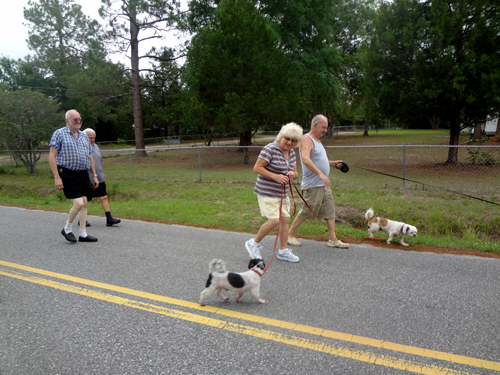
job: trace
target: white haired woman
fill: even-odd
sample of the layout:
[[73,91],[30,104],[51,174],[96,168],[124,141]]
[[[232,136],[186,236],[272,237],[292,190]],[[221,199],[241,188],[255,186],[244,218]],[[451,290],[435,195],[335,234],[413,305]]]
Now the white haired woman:
[[[112,217],[110,211],[110,207],[106,189],[106,184],[104,179],[104,175],[102,167],[102,158],[100,150],[97,144],[95,144],[96,137],[96,133],[92,128],[88,128],[83,131],[89,139],[92,147],[92,155],[94,159],[95,167],[95,175],[98,179],[99,185],[94,189],[93,196],[99,198],[102,207],[105,213],[106,217],[106,225],[111,226],[117,224],[121,222],[121,220]],[[89,176],[92,180],[91,172],[89,170]],[[85,226],[91,226],[87,221]]]
[[[257,195],[261,214],[268,219],[261,227],[255,237],[245,242],[245,246],[251,258],[261,258],[262,245],[260,243],[269,232],[279,225],[280,248],[277,255],[278,259],[297,263],[300,259],[287,248],[288,226],[290,219],[290,201],[288,197],[288,189],[289,181],[298,178],[295,152],[293,148],[298,147],[302,139],[303,133],[303,128],[294,123],[288,123],[282,127],[275,141],[265,146],[261,151],[253,169],[258,175],[254,191]],[[281,215],[281,221],[279,211],[283,193],[282,188],[285,187]]]

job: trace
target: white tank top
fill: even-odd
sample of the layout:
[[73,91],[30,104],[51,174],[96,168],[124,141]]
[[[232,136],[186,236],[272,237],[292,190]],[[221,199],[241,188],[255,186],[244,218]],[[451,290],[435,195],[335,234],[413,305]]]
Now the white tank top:
[[[305,136],[309,137],[314,144],[314,148],[311,152],[310,157],[311,160],[320,171],[328,177],[330,171],[330,167],[326,151],[324,147],[321,142],[315,140],[307,134]],[[299,146],[299,151],[300,155],[303,174],[301,185],[302,188],[317,187],[325,186],[324,185],[323,181],[314,173],[309,170],[304,164],[302,160],[301,150]]]

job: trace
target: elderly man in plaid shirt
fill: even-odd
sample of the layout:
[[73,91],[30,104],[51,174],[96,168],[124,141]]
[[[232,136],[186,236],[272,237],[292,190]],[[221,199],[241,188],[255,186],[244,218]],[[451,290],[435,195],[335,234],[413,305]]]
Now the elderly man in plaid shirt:
[[[73,203],[67,222],[61,233],[68,242],[78,242],[73,232],[72,225],[74,220],[78,215],[80,221],[79,242],[96,242],[97,238],[87,235],[86,229],[87,209],[87,197],[92,197],[93,193],[93,188],[99,185],[93,159],[91,143],[87,135],[79,130],[82,125],[82,120],[79,113],[75,110],[68,110],[65,116],[66,126],[55,131],[53,134],[49,144],[50,148],[49,161],[55,180],[55,185],[58,190],[63,190],[64,194],[67,199],[72,199]],[[88,172],[90,170],[93,176],[93,181],[90,182]]]

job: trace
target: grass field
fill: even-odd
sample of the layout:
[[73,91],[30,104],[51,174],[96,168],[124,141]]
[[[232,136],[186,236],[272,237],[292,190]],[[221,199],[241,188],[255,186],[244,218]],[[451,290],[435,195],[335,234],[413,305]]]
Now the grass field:
[[[419,165],[434,160],[433,165],[413,170],[410,162],[407,178],[425,182],[423,187],[409,183],[403,191],[400,180],[364,173],[357,167],[369,165],[373,168],[381,168],[380,160],[384,160],[384,170],[391,170],[391,164],[400,157],[386,154],[371,162],[373,148],[365,148],[366,152],[348,149],[331,149],[330,158],[349,160],[351,171],[344,175],[337,171],[331,172],[332,188],[337,208],[337,235],[348,242],[360,241],[368,236],[362,214],[372,205],[376,214],[415,225],[419,230],[419,237],[406,239],[413,249],[423,246],[480,251],[500,254],[500,206],[446,191],[450,180],[452,189],[457,189],[460,182],[476,188],[482,198],[495,203],[500,203],[499,176],[496,170],[482,165],[474,166],[475,177],[471,177],[469,167],[458,173],[449,169],[436,169],[436,160],[444,157],[434,155],[432,148],[424,156],[409,150],[406,157]],[[197,226],[243,232],[254,234],[265,220],[260,215],[253,187],[256,176],[251,170],[258,154],[258,150],[249,154],[246,165],[244,151],[220,149],[216,157],[212,157],[209,150],[198,153],[192,149],[163,152],[150,152],[146,158],[137,158],[126,153],[112,151],[113,146],[106,147],[104,168],[113,215],[120,218],[138,219]],[[71,206],[61,192],[55,190],[52,173],[45,158],[37,164],[37,177],[29,176],[23,166],[14,167],[7,162],[0,164],[0,205],[15,205],[37,209],[67,212]],[[328,146],[434,145],[448,144],[448,131],[386,130],[363,137],[355,133],[323,142]],[[304,223],[297,232],[298,237],[327,240],[326,224],[320,222]],[[89,205],[89,214],[104,216],[99,203],[94,199]],[[445,188],[431,189],[427,179]],[[200,177],[199,164],[203,164],[202,183]],[[342,150],[342,158],[334,156]],[[465,154],[461,159],[470,163]],[[267,138],[260,145],[270,143]],[[387,236],[379,231],[379,237]],[[396,151],[383,149],[388,153]]]

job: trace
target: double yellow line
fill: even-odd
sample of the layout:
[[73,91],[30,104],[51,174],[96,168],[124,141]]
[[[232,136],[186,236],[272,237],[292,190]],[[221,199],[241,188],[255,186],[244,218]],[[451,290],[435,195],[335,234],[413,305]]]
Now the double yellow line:
[[[183,320],[197,323],[225,330],[298,347],[364,362],[415,373],[432,375],[443,374],[461,374],[465,375],[470,373],[384,355],[356,349],[342,347],[324,342],[320,338],[326,338],[413,355],[484,369],[500,371],[500,363],[394,343],[307,326],[208,306],[202,307],[197,303],[190,302],[103,283],[21,265],[0,260],[0,265],[10,269],[0,268],[0,275],[14,278],[93,298]],[[111,294],[88,289],[75,285],[60,282],[52,279],[56,279],[128,295],[211,313],[236,319],[289,330],[295,334],[300,332],[319,337],[316,341],[296,336],[229,322],[191,313],[121,297]],[[38,277],[32,274],[40,275],[51,278]]]

